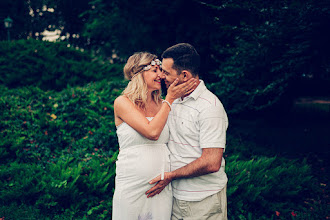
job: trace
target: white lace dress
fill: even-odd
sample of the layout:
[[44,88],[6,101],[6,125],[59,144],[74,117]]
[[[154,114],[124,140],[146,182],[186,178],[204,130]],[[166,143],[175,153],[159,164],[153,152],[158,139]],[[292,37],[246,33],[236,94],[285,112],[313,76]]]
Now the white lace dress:
[[[169,139],[169,131],[166,124],[158,140],[156,141],[149,140],[141,135],[126,123],[123,123],[117,127],[117,133],[120,149],[116,166],[115,192],[113,198],[113,207],[112,220],[169,220],[171,216],[172,206],[172,191],[170,183],[160,194],[148,199],[145,194],[152,186],[148,182],[157,176],[166,172],[170,171],[170,166],[169,151],[167,147],[167,143]],[[148,120],[152,119],[150,116]]]

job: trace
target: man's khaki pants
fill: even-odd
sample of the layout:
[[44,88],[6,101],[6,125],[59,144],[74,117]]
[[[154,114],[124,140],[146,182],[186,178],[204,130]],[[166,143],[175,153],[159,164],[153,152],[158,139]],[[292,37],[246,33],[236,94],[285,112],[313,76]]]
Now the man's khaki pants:
[[205,220],[203,219],[212,220],[227,220],[227,207],[226,186],[221,191],[204,199],[200,201],[187,201],[179,200],[175,198],[173,200],[172,220]]

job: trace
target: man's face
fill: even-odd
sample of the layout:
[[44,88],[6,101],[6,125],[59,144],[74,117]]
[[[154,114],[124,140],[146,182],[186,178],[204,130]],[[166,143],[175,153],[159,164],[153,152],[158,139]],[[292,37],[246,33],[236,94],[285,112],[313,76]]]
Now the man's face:
[[176,70],[172,68],[174,62],[172,58],[164,58],[162,61],[162,73],[163,73],[161,77],[164,81],[165,83],[167,88],[171,85],[176,78],[179,78],[179,82],[178,84],[182,83],[179,76],[178,77],[177,72]]

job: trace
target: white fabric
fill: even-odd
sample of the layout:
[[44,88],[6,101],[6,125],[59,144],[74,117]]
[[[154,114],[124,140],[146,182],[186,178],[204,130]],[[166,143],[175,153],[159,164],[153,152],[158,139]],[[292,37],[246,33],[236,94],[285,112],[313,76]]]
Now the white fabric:
[[[123,123],[117,127],[117,133],[120,150],[116,164],[116,171],[115,190],[113,198],[113,220],[166,220],[170,219],[172,208],[172,191],[170,183],[160,194],[148,199],[144,193],[152,187],[148,182],[159,175],[170,170],[169,152],[166,144],[169,138],[169,131],[166,124],[158,140],[156,141],[149,140],[141,135],[126,123]],[[150,120],[153,118],[147,118]]]
[[[184,166],[199,158],[202,154],[202,148],[225,148],[226,140],[226,130],[228,126],[228,118],[222,104],[218,98],[206,88],[204,82],[200,79],[200,83],[193,93],[181,100],[181,98],[176,100],[172,103],[172,110],[169,115],[168,124],[170,131],[170,138],[168,146],[171,153],[171,171],[175,170]],[[193,178],[185,178],[172,181],[173,193],[174,197],[181,200],[192,201],[199,201],[222,190],[227,185],[227,176],[225,172],[225,161],[223,157],[220,171]]]

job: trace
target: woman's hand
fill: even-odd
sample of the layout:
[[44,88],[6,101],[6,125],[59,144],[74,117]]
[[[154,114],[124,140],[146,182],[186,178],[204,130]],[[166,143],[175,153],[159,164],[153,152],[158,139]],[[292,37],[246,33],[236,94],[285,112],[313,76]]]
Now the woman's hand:
[[169,86],[166,97],[165,99],[171,103],[176,99],[188,94],[190,94],[195,88],[196,83],[197,79],[192,78],[188,80],[188,81],[178,85],[179,80],[178,78]]

